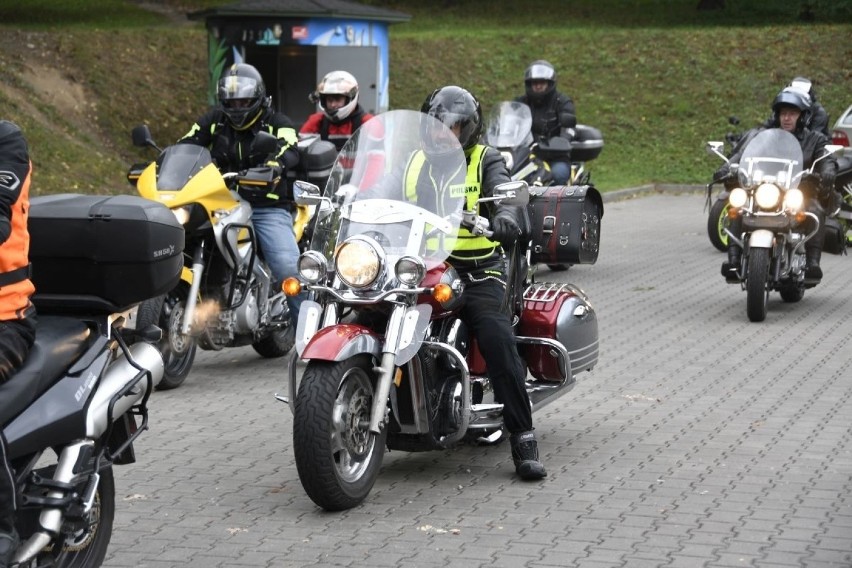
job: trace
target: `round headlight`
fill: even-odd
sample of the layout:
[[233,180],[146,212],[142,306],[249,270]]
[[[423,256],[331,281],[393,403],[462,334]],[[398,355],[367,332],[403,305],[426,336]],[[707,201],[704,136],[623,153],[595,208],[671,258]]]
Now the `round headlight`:
[[763,209],[770,209],[777,208],[781,195],[780,189],[775,184],[769,183],[764,183],[758,187],[755,194],[755,198],[758,206]]
[[381,263],[378,251],[366,241],[360,240],[349,240],[340,245],[336,254],[335,263],[337,273],[344,283],[353,288],[364,288],[369,286],[374,282],[380,273]]
[[182,207],[178,207],[171,210],[175,216],[179,224],[184,225],[189,221],[190,215],[190,206],[184,206]]
[[396,276],[401,283],[408,286],[416,286],[421,283],[426,273],[426,268],[425,264],[420,258],[409,256],[404,256],[397,261],[394,269]]
[[741,208],[746,204],[748,197],[747,192],[742,188],[734,188],[731,192],[729,197],[729,201],[731,206],[737,208]]
[[804,196],[802,191],[798,189],[791,189],[786,192],[784,199],[784,204],[786,209],[794,211],[798,211],[802,208],[804,200]]
[[325,278],[327,271],[327,262],[324,256],[320,253],[316,251],[308,251],[299,256],[297,267],[299,275],[305,280],[311,283],[315,283]]

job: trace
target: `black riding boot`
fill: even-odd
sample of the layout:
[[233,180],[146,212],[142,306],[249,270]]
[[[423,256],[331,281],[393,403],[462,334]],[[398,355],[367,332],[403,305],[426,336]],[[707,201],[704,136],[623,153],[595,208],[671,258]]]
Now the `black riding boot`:
[[741,249],[738,245],[730,244],[728,248],[728,261],[723,262],[721,272],[728,282],[738,282],[740,279],[737,273],[740,267],[741,261]]
[[524,432],[510,435],[510,441],[513,460],[518,476],[525,480],[537,480],[547,476],[546,471],[543,465],[539,460],[537,445],[534,433],[532,430]]
[[820,281],[823,274],[820,267],[821,249],[817,248],[806,248],[805,280],[815,283]]

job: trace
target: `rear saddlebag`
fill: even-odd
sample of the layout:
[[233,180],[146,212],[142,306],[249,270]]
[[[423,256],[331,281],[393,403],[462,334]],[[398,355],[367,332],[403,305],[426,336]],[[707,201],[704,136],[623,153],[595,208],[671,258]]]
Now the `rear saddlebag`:
[[560,264],[595,264],[599,250],[601,221],[603,214],[603,202],[600,193],[591,184],[581,186],[553,186],[530,189],[530,201],[528,207],[532,234],[531,263]]

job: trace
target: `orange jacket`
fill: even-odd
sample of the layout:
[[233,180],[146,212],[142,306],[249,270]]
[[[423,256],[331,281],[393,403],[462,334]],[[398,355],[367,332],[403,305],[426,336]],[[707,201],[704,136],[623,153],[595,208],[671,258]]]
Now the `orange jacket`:
[[34,291],[34,287],[29,277],[29,234],[27,228],[27,221],[29,209],[29,192],[32,166],[28,153],[26,142],[19,128],[10,122],[0,120],[0,217],[0,223],[6,226],[4,231],[0,231],[0,321],[22,319],[34,312],[30,298]]

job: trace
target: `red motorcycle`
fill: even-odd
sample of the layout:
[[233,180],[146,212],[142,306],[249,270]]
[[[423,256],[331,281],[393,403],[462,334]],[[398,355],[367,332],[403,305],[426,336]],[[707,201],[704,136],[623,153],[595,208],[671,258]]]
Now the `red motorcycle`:
[[[296,335],[296,351],[307,364],[299,383],[294,356],[289,367],[289,397],[278,397],[290,404],[294,414],[294,453],[300,480],[309,497],[325,510],[344,510],[365,500],[377,477],[386,449],[409,451],[442,450],[465,440],[496,441],[502,434],[502,404],[495,400],[485,365],[474,340],[457,314],[465,284],[447,260],[460,224],[489,236],[487,221],[474,210],[465,210],[465,155],[448,129],[434,118],[412,111],[391,111],[366,122],[341,151],[324,193],[310,183],[296,182],[296,201],[318,205],[312,248],[299,258],[300,279],[285,281],[285,293],[309,290],[311,299],[302,304]],[[509,281],[504,307],[515,323],[518,347],[529,370],[527,386],[534,412],[572,389],[577,373],[593,368],[598,360],[597,315],[583,292],[570,284],[529,282],[527,243],[523,243],[509,252]],[[407,200],[400,174],[424,152],[420,134],[443,129],[456,146],[442,149],[441,160],[431,160],[433,179],[443,187],[442,197],[427,204]],[[492,200],[523,206],[529,199],[527,183],[519,181],[501,185]]]

